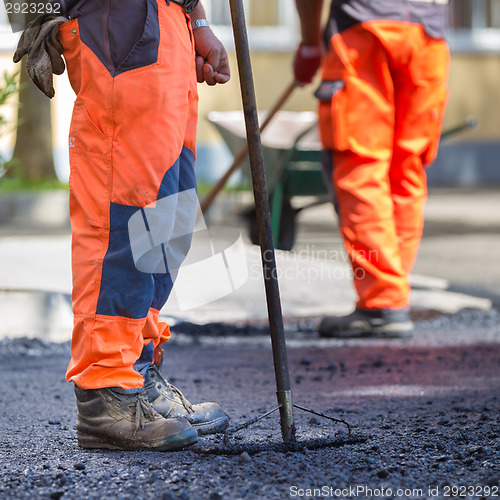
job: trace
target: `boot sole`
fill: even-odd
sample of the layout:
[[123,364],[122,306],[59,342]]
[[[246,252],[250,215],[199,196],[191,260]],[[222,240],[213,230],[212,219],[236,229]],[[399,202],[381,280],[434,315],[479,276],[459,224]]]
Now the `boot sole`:
[[411,322],[407,322],[405,323],[397,323],[386,325],[382,327],[378,328],[373,328],[371,332],[374,337],[381,338],[411,338],[414,330],[414,324]]
[[198,438],[198,433],[194,428],[190,428],[167,437],[158,440],[145,443],[141,443],[121,442],[101,436],[86,435],[78,434],[78,445],[83,448],[96,449],[125,450],[136,451],[142,451],[146,450],[153,451],[172,451],[181,449],[197,442]]
[[386,339],[411,338],[414,330],[414,325],[411,321],[407,322],[389,323],[385,325],[375,326],[366,321],[359,321],[352,324],[350,328],[339,329],[335,330],[318,329],[319,336],[325,338],[350,339],[354,339],[359,338],[366,339],[372,338],[381,339],[388,338]]
[[227,416],[223,416],[211,421],[198,424],[191,423],[192,427],[197,430],[199,435],[203,435],[219,433],[223,432],[228,426],[229,420]]

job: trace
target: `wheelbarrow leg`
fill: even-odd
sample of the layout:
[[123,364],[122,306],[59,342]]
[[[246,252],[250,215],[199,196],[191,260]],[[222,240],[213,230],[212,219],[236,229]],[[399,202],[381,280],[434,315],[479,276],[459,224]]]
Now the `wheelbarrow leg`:
[[281,181],[279,181],[276,186],[272,193],[271,197],[272,201],[271,206],[271,216],[273,240],[278,243],[275,248],[280,248],[280,242],[281,244],[280,236],[282,209],[284,190],[283,185]]

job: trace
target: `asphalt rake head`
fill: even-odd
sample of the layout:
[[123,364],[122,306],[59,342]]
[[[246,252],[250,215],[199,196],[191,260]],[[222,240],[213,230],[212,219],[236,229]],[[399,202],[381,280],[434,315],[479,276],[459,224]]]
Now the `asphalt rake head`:
[[268,428],[261,434],[255,433],[249,440],[245,440],[240,432],[260,422],[281,408],[278,406],[238,426],[226,429],[222,439],[211,435],[208,440],[201,441],[192,448],[195,452],[202,454],[229,455],[239,455],[243,453],[254,454],[266,451],[270,451],[286,453],[293,452],[301,452],[326,448],[334,448],[364,442],[368,439],[363,435],[354,434],[349,423],[345,421],[295,404],[294,407],[317,416],[325,418],[331,421],[344,424],[347,429],[338,431],[333,435],[329,430],[325,433],[310,429],[302,430],[298,435],[293,427],[293,438],[287,441],[281,440],[271,435]]
[[337,432],[333,436],[329,431],[326,435],[310,430],[302,431],[298,437],[294,424],[291,433],[291,438],[287,440],[279,440],[272,437],[268,432],[266,436],[255,435],[249,440],[244,441],[242,436],[238,433],[261,421],[281,409],[280,405],[240,425],[226,429],[222,440],[217,440],[217,436],[212,436],[212,441],[207,444],[206,441],[197,443],[193,450],[203,454],[232,455],[238,455],[245,452],[251,454],[264,451],[289,452],[300,452],[306,449],[311,450],[332,447],[339,447],[366,441],[366,437],[359,435],[353,435],[350,424],[346,421],[293,403],[295,408],[346,426],[346,430]]

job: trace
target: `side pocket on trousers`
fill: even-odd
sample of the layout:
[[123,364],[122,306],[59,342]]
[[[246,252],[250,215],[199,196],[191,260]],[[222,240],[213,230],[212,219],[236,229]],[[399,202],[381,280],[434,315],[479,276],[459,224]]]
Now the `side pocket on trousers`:
[[70,152],[70,163],[71,169],[69,181],[70,201],[70,214],[73,218],[74,214],[83,213],[88,224],[100,228],[109,228],[110,185],[111,167],[111,163],[110,158],[99,154],[86,152],[82,150],[72,149]]
[[98,227],[109,227],[109,206],[111,182],[111,142],[96,124],[92,120],[83,102],[77,101],[74,108],[70,130],[69,144],[70,170],[69,186],[70,192],[70,211],[73,215],[80,212],[84,214],[88,224]]
[[102,154],[110,154],[110,142],[107,136],[91,117],[84,103],[78,99],[75,101],[70,128],[70,142],[69,147],[72,148]]
[[320,135],[324,149],[341,151],[347,149],[348,142],[347,135],[345,82],[341,80],[336,80],[332,81],[324,81],[316,91],[314,95],[319,101],[318,115]]

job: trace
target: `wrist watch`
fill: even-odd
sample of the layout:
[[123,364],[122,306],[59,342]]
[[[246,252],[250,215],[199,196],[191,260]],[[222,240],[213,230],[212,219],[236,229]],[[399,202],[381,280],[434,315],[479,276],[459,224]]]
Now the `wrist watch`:
[[191,28],[194,29],[202,27],[209,27],[209,24],[207,20],[205,19],[194,19],[196,20],[191,20]]

